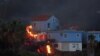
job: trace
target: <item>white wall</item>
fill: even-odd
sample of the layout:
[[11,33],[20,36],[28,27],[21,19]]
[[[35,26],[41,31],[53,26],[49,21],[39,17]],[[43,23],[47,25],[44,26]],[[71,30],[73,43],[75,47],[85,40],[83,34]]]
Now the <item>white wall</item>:
[[[76,32],[72,31],[74,32],[71,32],[67,31],[69,32],[65,31],[67,32],[61,31],[55,31],[51,32],[48,32],[48,37],[51,39],[55,39],[57,41],[62,41],[60,42],[65,41],[70,42],[71,41],[78,42],[82,41],[82,33],[80,32]],[[65,35],[66,35],[66,36],[65,37]]]
[[62,43],[55,43],[58,44],[58,47],[55,47],[56,49],[61,51],[62,49]]
[[62,43],[62,50],[65,51],[69,51],[69,43]]
[[[46,21],[33,21],[31,24],[33,25],[33,29],[37,31],[44,31],[53,30],[57,30],[57,29],[59,25],[58,19],[56,17],[52,16]],[[48,22],[50,24],[50,28],[48,28]],[[35,27],[34,25],[35,23]]]
[[[40,22],[35,21],[37,22],[32,22],[33,29],[37,31],[44,31],[48,30],[47,25],[47,21],[38,21]],[[35,23],[35,27],[34,25]]]
[[69,51],[78,51],[76,50],[82,51],[82,43],[70,43],[69,46]]
[[69,42],[71,43],[65,42],[61,43],[58,43],[58,48],[56,48],[57,50],[62,51],[78,51],[76,50],[82,51],[82,43],[81,42],[77,43],[73,42],[75,43]]

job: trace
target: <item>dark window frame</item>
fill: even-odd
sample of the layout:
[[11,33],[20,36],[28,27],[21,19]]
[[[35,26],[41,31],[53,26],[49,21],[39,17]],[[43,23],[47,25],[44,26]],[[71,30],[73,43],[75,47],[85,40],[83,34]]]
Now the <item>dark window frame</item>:
[[47,27],[50,28],[50,23],[49,24],[48,22]]

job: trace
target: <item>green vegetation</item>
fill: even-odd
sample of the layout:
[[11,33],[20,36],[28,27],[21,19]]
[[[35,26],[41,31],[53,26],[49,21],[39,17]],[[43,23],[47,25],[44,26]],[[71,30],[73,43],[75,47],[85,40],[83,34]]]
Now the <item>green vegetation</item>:
[[7,22],[3,20],[0,20],[0,56],[37,56],[37,53],[34,52],[32,53],[26,50],[25,51],[23,47],[21,50],[19,50],[25,41],[26,37],[25,39],[26,36],[25,35],[26,32],[25,29],[26,25],[23,23],[19,21],[15,20],[14,20]]
[[18,49],[21,45],[21,43],[22,45],[25,39],[24,37],[25,37],[24,33],[25,35],[25,28],[24,30],[25,26],[25,25],[20,22],[19,22],[15,20],[8,22],[2,21],[1,19],[0,24],[0,42],[1,46],[0,44],[0,50],[1,52],[0,53],[3,55],[12,55],[16,54],[17,56],[18,51]]

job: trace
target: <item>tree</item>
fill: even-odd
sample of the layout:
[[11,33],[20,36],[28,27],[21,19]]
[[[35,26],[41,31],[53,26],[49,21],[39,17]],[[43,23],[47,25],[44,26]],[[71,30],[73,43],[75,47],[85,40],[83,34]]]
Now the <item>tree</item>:
[[0,44],[0,50],[3,52],[0,52],[1,54],[5,55],[9,54],[10,55],[15,55],[13,54],[17,55],[19,47],[24,43],[25,37],[25,24],[23,24],[23,23],[16,20],[13,20],[9,22],[5,22],[4,20],[4,23],[0,24],[0,42],[1,46]]
[[94,56],[94,52],[95,44],[95,36],[92,34],[91,33],[88,37],[89,44],[88,45],[88,52],[89,56]]
[[89,38],[90,48],[92,48],[92,50],[95,46],[95,36],[92,34],[88,36]]

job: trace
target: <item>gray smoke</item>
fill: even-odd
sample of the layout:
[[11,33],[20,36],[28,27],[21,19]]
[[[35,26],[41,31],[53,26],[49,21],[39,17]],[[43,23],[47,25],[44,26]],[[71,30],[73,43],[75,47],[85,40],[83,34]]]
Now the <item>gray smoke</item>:
[[[81,30],[100,30],[100,26],[99,22],[100,14],[99,15],[98,10],[100,10],[100,1],[98,0],[0,0],[0,16],[3,18],[15,18],[13,17],[17,18],[15,17],[29,18],[36,15],[47,14],[52,14],[59,18],[60,21],[62,22],[60,23],[66,25],[70,27],[70,25],[78,25]],[[25,20],[27,19],[22,19]]]

